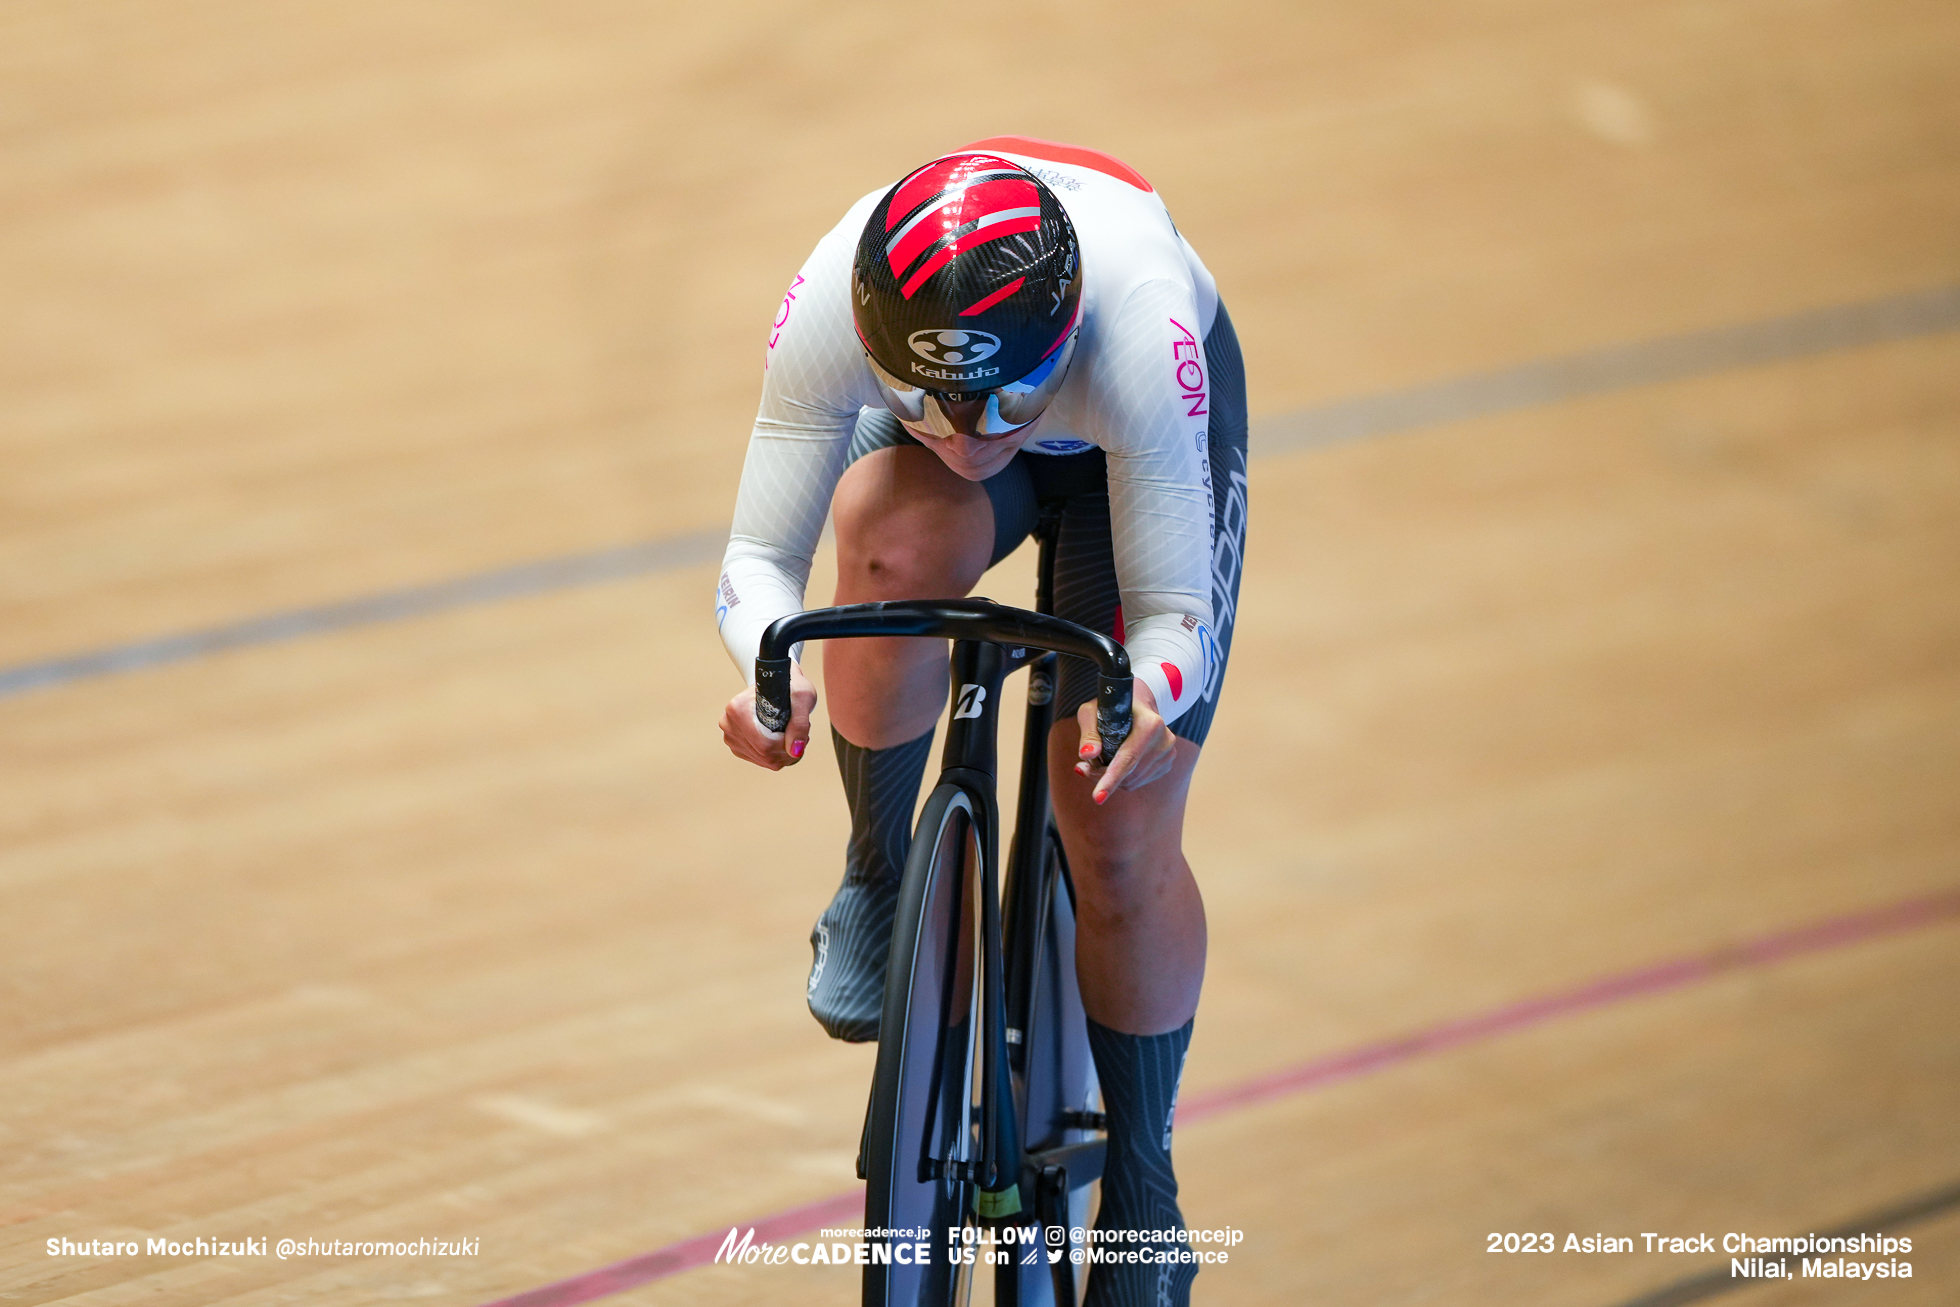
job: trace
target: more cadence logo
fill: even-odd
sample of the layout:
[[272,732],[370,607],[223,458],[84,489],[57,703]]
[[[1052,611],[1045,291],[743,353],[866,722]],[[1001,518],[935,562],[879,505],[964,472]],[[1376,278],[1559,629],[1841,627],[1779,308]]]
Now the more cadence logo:
[[821,1230],[819,1240],[789,1244],[756,1240],[753,1226],[745,1233],[732,1226],[713,1259],[716,1264],[745,1265],[810,1265],[855,1266],[895,1264],[926,1265],[932,1263],[932,1251],[926,1231],[910,1229],[872,1230]]

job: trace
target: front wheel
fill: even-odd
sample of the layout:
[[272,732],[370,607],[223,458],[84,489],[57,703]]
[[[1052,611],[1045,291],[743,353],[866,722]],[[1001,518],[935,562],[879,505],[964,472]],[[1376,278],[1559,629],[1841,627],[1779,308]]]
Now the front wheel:
[[972,1268],[957,1262],[948,1231],[963,1228],[973,1204],[973,1182],[961,1176],[978,1158],[980,913],[976,910],[982,877],[981,817],[972,798],[956,785],[941,784],[929,798],[918,825],[899,896],[866,1142],[867,1227],[893,1232],[870,1240],[873,1262],[865,1270],[863,1302],[870,1307],[903,1307],[963,1303],[971,1291]]
[[[999,1269],[996,1301],[1015,1307],[1071,1307],[1080,1300],[1082,1277],[1068,1257],[1074,1242],[1067,1232],[1088,1226],[1093,1187],[1101,1171],[1100,1097],[1076,975],[1075,956],[1076,928],[1072,887],[1059,837],[1051,825],[1044,838],[1042,875],[1036,883],[1042,895],[1034,938],[1031,991],[1019,1040],[1022,1047],[1021,1133],[1033,1162],[1056,1158],[1061,1186],[1047,1191],[1037,1174],[1037,1212],[1043,1227],[1038,1254]],[[1063,1227],[1059,1237],[1049,1232],[1052,1224]]]

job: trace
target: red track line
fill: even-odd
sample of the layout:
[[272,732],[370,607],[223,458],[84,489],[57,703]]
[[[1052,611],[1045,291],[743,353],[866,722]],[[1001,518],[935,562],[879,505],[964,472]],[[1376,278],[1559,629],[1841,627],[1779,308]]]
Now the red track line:
[[[1679,989],[1729,973],[1909,931],[1960,916],[1960,888],[1854,914],[1843,915],[1719,949],[1597,979],[1570,990],[1534,998],[1442,1024],[1400,1038],[1357,1047],[1189,1099],[1177,1110],[1180,1125],[1383,1069],[1427,1055],[1470,1044],[1635,998]],[[572,1307],[711,1263],[724,1238],[725,1232],[700,1235],[643,1255],[485,1305],[489,1307]],[[829,1224],[849,1224],[862,1217],[863,1191],[861,1187],[738,1225],[753,1226],[756,1241],[778,1239]]]
[[1904,901],[1864,912],[1835,917],[1702,954],[1677,959],[1605,977],[1564,992],[1531,998],[1394,1039],[1347,1050],[1188,1099],[1178,1110],[1179,1125],[1304,1090],[1331,1084],[1419,1057],[1476,1042],[1640,996],[1667,992],[1748,967],[1756,967],[1929,925],[1960,914],[1960,889]]
[[[602,1298],[712,1262],[727,1232],[700,1235],[630,1259],[486,1305],[490,1307],[568,1307]],[[863,1217],[864,1193],[861,1187],[753,1221],[757,1241],[777,1239],[831,1224],[857,1225]]]

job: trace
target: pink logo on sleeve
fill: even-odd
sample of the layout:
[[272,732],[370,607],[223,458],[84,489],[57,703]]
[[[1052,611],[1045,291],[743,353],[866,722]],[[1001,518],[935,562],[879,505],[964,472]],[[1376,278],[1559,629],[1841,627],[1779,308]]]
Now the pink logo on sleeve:
[[767,343],[768,350],[773,351],[779,342],[782,330],[790,315],[792,307],[797,298],[796,289],[804,283],[805,279],[802,275],[798,274],[785,296],[777,316],[772,325],[772,332]]
[[1186,416],[1194,417],[1207,415],[1205,378],[1200,344],[1191,331],[1173,318],[1169,320],[1182,338],[1173,341],[1172,350],[1176,381],[1184,400],[1190,403]]

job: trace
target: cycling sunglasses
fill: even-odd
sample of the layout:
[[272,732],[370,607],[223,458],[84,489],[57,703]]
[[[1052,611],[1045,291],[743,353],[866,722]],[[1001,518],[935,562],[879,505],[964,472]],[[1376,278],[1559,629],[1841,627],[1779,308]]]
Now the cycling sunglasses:
[[884,404],[914,433],[943,438],[957,434],[980,440],[998,440],[1013,434],[1038,418],[1062,386],[1079,332],[1073,328],[1031,372],[1012,383],[982,391],[948,392],[918,387],[885,371],[867,351],[866,359],[879,385]]

